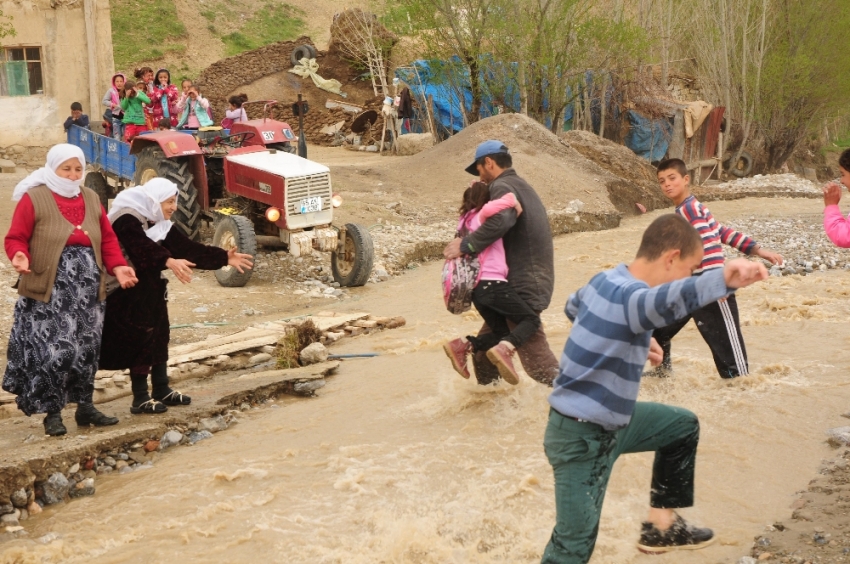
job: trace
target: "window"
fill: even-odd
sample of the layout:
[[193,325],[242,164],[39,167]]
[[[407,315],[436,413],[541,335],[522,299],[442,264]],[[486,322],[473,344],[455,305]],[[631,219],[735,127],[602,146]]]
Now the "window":
[[41,52],[40,47],[23,47],[0,47],[0,96],[29,96],[43,93],[43,82]]

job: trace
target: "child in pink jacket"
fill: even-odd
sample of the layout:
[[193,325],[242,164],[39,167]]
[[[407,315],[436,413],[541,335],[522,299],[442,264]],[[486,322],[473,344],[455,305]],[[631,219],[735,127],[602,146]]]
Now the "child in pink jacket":
[[170,82],[170,73],[167,69],[163,68],[158,70],[155,76],[153,87],[149,96],[153,107],[153,116],[155,124],[158,126],[163,118],[168,119],[172,127],[177,125],[178,121],[178,112],[176,105],[179,95],[177,87]]
[[[458,338],[444,344],[444,350],[452,362],[454,369],[466,379],[470,376],[466,364],[468,354],[480,351],[487,351],[487,356],[499,370],[501,377],[511,384],[518,384],[518,376],[512,362],[514,351],[536,332],[540,324],[540,318],[525,302],[507,282],[508,269],[503,243],[500,238],[477,255],[480,267],[479,280],[473,291],[472,302],[493,333]],[[491,201],[488,186],[482,182],[474,182],[464,194],[458,231],[472,232],[479,228],[486,219],[508,208],[516,208],[519,216],[522,209],[514,194],[509,193],[497,200]]]
[[827,184],[823,189],[825,207],[824,212],[824,227],[827,235],[833,243],[840,247],[850,248],[850,217],[846,218],[842,215],[839,205],[842,185],[850,187],[850,149],[846,149],[839,158],[840,184],[834,181]]

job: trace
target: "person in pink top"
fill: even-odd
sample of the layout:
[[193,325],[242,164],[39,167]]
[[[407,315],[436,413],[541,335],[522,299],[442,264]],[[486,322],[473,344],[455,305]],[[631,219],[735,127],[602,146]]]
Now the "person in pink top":
[[844,218],[839,207],[842,186],[850,186],[850,149],[846,149],[839,157],[840,183],[834,181],[827,184],[823,189],[825,207],[824,212],[824,227],[827,235],[833,243],[840,247],[850,248],[850,217]]
[[[476,336],[460,337],[444,344],[444,349],[456,371],[466,379],[470,376],[466,364],[466,355],[481,351],[487,351],[487,357],[498,369],[503,379],[514,385],[518,383],[518,376],[512,362],[513,351],[519,347],[535,333],[540,325],[540,318],[507,282],[508,270],[502,239],[498,239],[479,254],[480,276],[472,295],[472,303],[493,332]],[[474,182],[464,194],[458,231],[471,233],[480,227],[486,219],[508,208],[515,208],[518,216],[523,210],[514,194],[509,192],[501,198],[491,201],[488,185],[482,182]],[[509,320],[514,326],[512,331],[508,324]]]

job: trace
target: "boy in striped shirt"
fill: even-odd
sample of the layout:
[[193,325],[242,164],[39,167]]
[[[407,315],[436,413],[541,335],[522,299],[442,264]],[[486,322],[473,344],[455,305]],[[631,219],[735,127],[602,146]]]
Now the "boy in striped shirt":
[[554,471],[557,522],[542,559],[542,564],[585,564],[593,554],[606,487],[613,465],[620,454],[655,451],[648,520],[643,523],[638,549],[649,554],[706,547],[713,539],[713,531],[688,525],[673,509],[693,506],[694,469],[700,427],[696,415],[683,408],[637,401],[642,370],[647,359],[656,366],[663,359],[660,347],[651,338],[653,329],[667,325],[737,289],[768,277],[763,264],[738,258],[697,278],[691,274],[700,267],[704,255],[700,236],[686,220],[672,213],[657,218],[645,231],[635,261],[596,275],[588,284],[569,297],[565,310],[573,325],[560,361],[560,372],[548,401],[551,407],[544,442],[545,453]]
[[[733,247],[745,254],[762,258],[775,265],[783,264],[783,256],[761,247],[751,238],[717,222],[709,210],[690,193],[690,179],[684,162],[679,159],[668,159],[658,164],[657,175],[663,192],[676,206],[676,212],[688,220],[699,233],[703,241],[704,255],[700,268],[694,274],[701,274],[712,269],[722,268],[724,264],[723,244]],[[748,374],[748,361],[740,326],[738,307],[734,293],[727,298],[712,303],[671,325],[655,331],[653,335],[665,353],[661,366],[648,374],[656,376],[669,376],[672,371],[671,356],[671,342],[674,336],[693,318],[701,335],[711,350],[717,371],[722,378],[732,378]]]

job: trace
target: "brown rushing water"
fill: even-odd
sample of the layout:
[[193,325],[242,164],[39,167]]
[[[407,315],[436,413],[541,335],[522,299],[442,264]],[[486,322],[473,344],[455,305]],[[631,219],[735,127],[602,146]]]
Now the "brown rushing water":
[[[315,399],[280,398],[278,406],[250,411],[238,425],[192,447],[172,448],[149,469],[122,476],[98,477],[96,496],[50,508],[25,524],[30,537],[0,546],[0,562],[134,562],[439,563],[538,562],[554,523],[553,479],[541,445],[547,414],[547,389],[524,377],[519,385],[483,389],[456,376],[439,346],[442,340],[473,331],[478,323],[473,313],[456,318],[444,310],[438,288],[440,264],[431,264],[376,287],[341,307],[407,317],[407,327],[347,341],[334,352],[381,352],[378,358],[347,361]],[[708,349],[691,324],[674,342],[675,378],[644,381],[641,399],[679,404],[695,411],[702,421],[695,507],[682,511],[686,517],[715,529],[720,542],[700,552],[652,558],[652,562],[730,563],[748,552],[753,537],[767,525],[790,514],[789,506],[832,450],[824,443],[824,429],[844,424],[840,414],[850,407],[848,332],[850,273],[831,271],[810,276],[773,279],[738,294],[753,375],[727,382],[716,376]],[[561,310],[568,295],[599,270],[630,259],[651,216],[627,221],[619,230],[563,236],[556,240],[557,287],[551,308],[543,314],[551,345],[559,354],[570,328]],[[593,564],[649,562],[633,548],[647,507],[652,454],[623,456],[612,473]],[[768,213],[778,216],[819,212],[821,203],[807,200],[750,200],[712,204],[716,216],[730,219]]]

